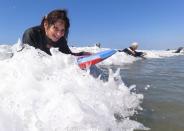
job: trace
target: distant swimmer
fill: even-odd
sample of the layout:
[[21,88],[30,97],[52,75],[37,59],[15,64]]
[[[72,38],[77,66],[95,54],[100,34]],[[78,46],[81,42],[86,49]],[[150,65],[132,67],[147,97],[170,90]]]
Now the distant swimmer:
[[180,53],[184,48],[184,47],[180,47],[173,53]]
[[140,57],[145,58],[144,56],[147,54],[144,52],[137,52],[136,50],[138,47],[138,43],[134,42],[134,44],[133,42],[129,48],[126,48],[122,50],[117,50],[120,52],[124,52],[129,55],[136,57]]
[[101,48],[101,43],[96,43],[95,46],[99,48]]

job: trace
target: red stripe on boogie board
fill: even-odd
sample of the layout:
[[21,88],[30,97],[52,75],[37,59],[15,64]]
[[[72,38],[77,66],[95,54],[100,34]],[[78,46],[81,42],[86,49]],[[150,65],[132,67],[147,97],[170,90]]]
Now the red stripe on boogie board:
[[98,63],[104,59],[98,58],[97,59],[89,61],[82,63],[79,64],[79,67],[82,69],[90,67],[92,65],[96,65],[94,64]]

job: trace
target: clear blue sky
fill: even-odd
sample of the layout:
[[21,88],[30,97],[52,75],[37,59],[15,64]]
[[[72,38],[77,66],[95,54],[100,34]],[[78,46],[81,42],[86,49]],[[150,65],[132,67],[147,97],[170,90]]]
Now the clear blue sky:
[[69,46],[73,45],[76,46],[85,46],[92,45],[98,42],[102,43],[102,47],[117,48],[123,48],[127,47],[131,43],[137,41],[140,45],[140,49],[161,49],[176,48],[180,46],[184,46],[184,0],[1,0],[0,7],[0,44],[13,44],[17,42],[18,38],[21,38],[24,31],[26,28],[40,24],[42,17],[50,11],[54,9],[61,8],[67,9],[71,24],[69,38]]

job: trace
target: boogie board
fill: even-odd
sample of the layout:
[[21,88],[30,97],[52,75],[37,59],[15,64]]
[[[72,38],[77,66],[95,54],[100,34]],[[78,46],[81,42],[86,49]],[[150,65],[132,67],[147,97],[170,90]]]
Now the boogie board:
[[112,49],[108,50],[107,50],[99,52],[98,53],[87,56],[83,56],[78,58],[77,62],[80,68],[82,69],[89,68],[89,67],[98,63],[113,55],[115,52],[116,54],[116,50]]

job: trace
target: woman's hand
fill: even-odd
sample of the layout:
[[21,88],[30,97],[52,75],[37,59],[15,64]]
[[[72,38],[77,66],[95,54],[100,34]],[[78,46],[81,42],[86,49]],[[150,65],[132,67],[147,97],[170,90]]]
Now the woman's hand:
[[85,56],[92,55],[92,53],[88,52],[83,52],[84,57]]

